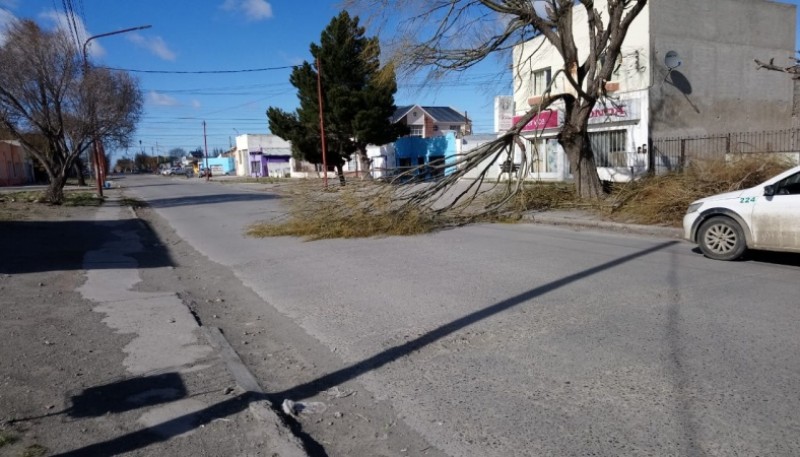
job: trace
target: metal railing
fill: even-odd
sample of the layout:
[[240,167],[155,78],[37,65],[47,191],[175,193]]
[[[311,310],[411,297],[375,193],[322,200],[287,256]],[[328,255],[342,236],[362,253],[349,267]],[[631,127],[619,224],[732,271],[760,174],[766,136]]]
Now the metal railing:
[[694,160],[726,160],[732,155],[757,154],[784,154],[788,157],[795,156],[800,157],[800,129],[781,130],[752,132],[736,132],[705,136],[688,137],[656,138],[652,140],[652,166],[656,173],[662,173],[672,171],[680,171]]

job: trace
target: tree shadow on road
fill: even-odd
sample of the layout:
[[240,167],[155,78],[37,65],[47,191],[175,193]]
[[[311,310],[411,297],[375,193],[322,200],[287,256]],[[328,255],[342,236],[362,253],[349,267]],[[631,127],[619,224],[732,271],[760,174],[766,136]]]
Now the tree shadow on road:
[[147,200],[148,205],[153,208],[168,208],[182,206],[193,206],[215,204],[234,202],[258,202],[281,198],[275,194],[259,193],[226,193],[222,194],[198,195],[151,199]]
[[125,219],[116,221],[73,220],[63,221],[5,221],[0,224],[0,274],[19,274],[40,272],[90,269],[151,268],[174,266],[173,260],[166,250],[149,250],[141,255],[134,255],[129,262],[98,263],[86,264],[84,257],[87,252],[100,250],[109,242],[118,240],[126,234],[133,232],[150,234],[154,232],[147,222],[137,219]]
[[[256,401],[268,400],[274,405],[278,405],[285,399],[300,400],[305,399],[358,377],[370,371],[378,369],[394,361],[407,356],[449,335],[483,320],[520,305],[542,295],[564,287],[604,271],[609,270],[647,255],[664,250],[679,243],[678,241],[668,241],[618,258],[547,283],[442,325],[411,341],[392,347],[362,361],[281,392],[269,393],[265,395],[249,392],[209,407],[196,413],[195,427],[208,423],[214,419],[237,413]],[[64,457],[76,457],[102,455],[111,456],[143,448],[150,444],[168,439],[169,436],[155,434],[151,427],[104,442],[90,445],[80,449],[58,455]],[[294,433],[301,433],[301,439],[308,449],[310,455],[319,456],[326,455],[323,448],[309,437],[303,435],[297,423],[292,423]],[[172,436],[186,432],[186,417],[180,417],[154,427],[175,430]]]

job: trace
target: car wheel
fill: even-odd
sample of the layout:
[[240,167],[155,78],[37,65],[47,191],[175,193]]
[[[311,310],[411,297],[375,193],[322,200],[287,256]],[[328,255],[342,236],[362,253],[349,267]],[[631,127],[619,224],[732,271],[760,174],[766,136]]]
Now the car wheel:
[[737,259],[743,255],[747,248],[746,243],[742,229],[739,224],[730,218],[717,216],[710,218],[701,225],[698,232],[698,244],[704,255],[712,259],[729,261]]

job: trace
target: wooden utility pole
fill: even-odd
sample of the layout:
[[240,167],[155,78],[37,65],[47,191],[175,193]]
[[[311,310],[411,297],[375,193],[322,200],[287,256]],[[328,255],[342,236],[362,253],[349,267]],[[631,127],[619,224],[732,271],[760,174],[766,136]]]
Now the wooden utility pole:
[[321,79],[321,62],[319,58],[317,58],[317,79],[319,107],[320,128],[323,168],[323,175],[324,187],[327,188],[327,164],[326,157],[327,155],[323,113],[323,103]]

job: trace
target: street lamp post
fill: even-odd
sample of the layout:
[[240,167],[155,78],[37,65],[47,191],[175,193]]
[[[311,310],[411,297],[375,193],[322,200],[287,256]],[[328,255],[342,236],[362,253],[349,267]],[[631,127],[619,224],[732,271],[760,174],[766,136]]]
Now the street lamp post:
[[[98,196],[103,197],[103,187],[104,175],[101,168],[105,160],[101,160],[94,124],[95,123],[94,110],[92,110],[92,143]],[[103,37],[135,31],[150,28],[152,25],[144,25],[91,36],[85,40],[82,47],[83,67],[83,73],[84,79],[88,73],[89,67],[87,53],[87,46],[92,40]]]

